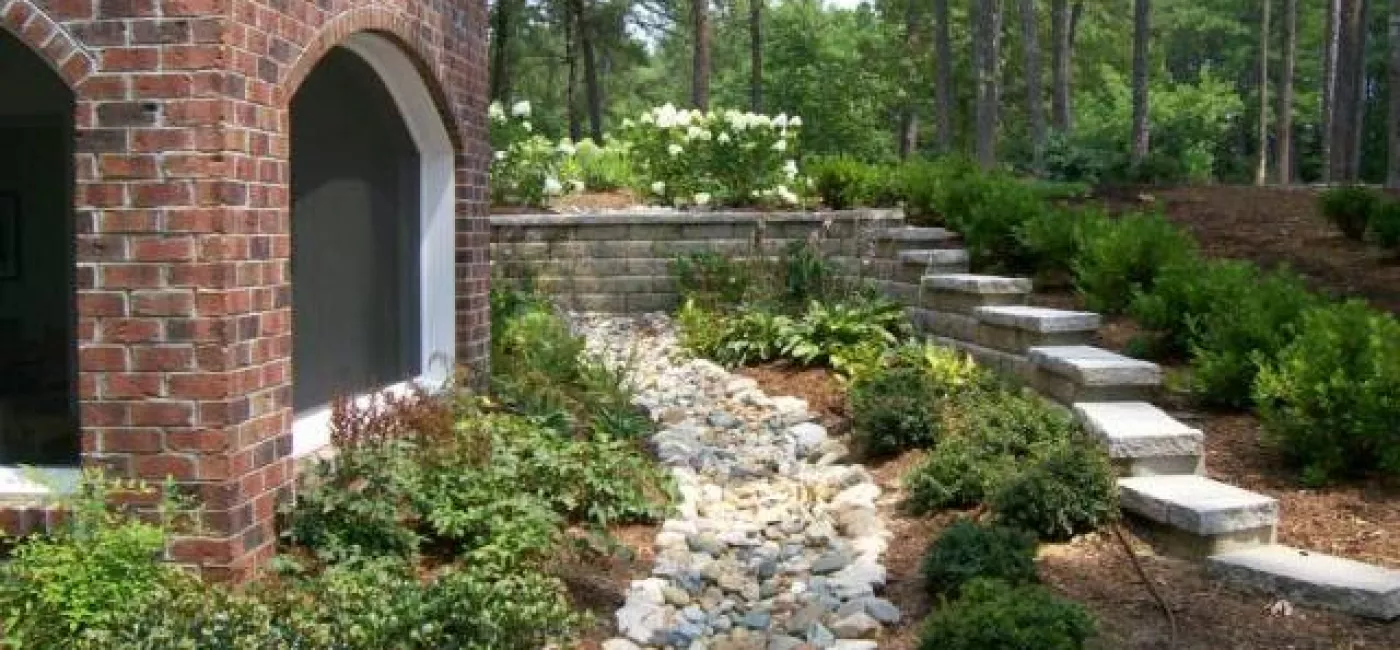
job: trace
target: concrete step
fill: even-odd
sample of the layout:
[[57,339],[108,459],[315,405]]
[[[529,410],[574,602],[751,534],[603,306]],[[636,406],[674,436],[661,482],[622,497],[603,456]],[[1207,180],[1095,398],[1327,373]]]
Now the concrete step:
[[1021,305],[998,305],[975,308],[973,316],[980,322],[978,344],[1014,353],[1022,354],[1033,347],[1080,345],[1092,342],[1102,321],[1101,316],[1093,312],[1071,311]]
[[1026,354],[1038,370],[1032,386],[1066,405],[1078,402],[1152,401],[1161,385],[1163,373],[1157,364],[1128,357],[1095,347],[1082,345],[1031,347]]
[[1275,595],[1295,603],[1322,607],[1364,617],[1386,620],[1400,619],[1400,572],[1361,562],[1280,545],[1267,546],[1218,554],[1207,558],[1207,567],[1211,574],[1225,581]]
[[919,288],[917,284],[913,284],[891,280],[875,279],[870,281],[870,285],[887,297],[907,305],[917,304],[919,299]]
[[1212,555],[1274,543],[1279,511],[1278,502],[1272,498],[1197,475],[1176,475],[1120,478],[1119,482],[1121,510],[1134,516],[1153,542],[1167,554],[1199,559]]
[[1199,474],[1203,472],[1203,433],[1178,421],[1160,409],[1146,402],[1081,402],[1073,405],[1074,413],[1087,432],[1105,445],[1116,466],[1127,476],[1145,476]]
[[961,238],[958,234],[943,228],[931,227],[902,227],[887,229],[875,235],[875,250],[877,258],[894,259],[899,252],[908,250],[949,249],[962,247]]
[[968,270],[968,255],[966,249],[918,249],[899,252],[893,272],[893,278],[897,281],[918,285],[923,276],[930,274],[962,273]]
[[923,277],[921,283],[921,306],[934,310],[971,316],[978,307],[1001,305],[1023,305],[1032,289],[1032,283],[1030,279],[961,273],[947,274],[928,274]]

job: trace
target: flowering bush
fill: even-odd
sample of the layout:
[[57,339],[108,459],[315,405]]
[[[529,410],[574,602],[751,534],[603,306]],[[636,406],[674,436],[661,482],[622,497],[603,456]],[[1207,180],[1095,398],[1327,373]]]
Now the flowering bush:
[[531,106],[526,100],[514,104],[508,113],[500,103],[492,103],[489,109],[490,124],[490,139],[494,155],[490,166],[492,203],[542,207],[550,198],[583,190],[583,183],[579,176],[578,166],[572,159],[576,150],[573,144],[565,140],[555,144],[545,137],[534,133],[530,120]]
[[668,104],[648,111],[635,121],[627,120],[622,123],[622,138],[630,145],[634,171],[651,201],[677,206],[738,205],[801,205],[811,183],[799,174],[794,151],[802,119],[781,114],[775,117],[732,110],[704,112],[678,109]]

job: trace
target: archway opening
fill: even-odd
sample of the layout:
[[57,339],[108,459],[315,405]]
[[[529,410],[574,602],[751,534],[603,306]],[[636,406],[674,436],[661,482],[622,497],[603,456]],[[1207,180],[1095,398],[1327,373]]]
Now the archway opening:
[[292,345],[294,428],[294,454],[308,453],[328,443],[329,405],[339,397],[363,400],[383,391],[403,391],[415,384],[434,387],[447,379],[453,364],[452,250],[454,199],[451,143],[418,71],[398,47],[378,36],[359,34],[327,53],[303,81],[290,103]]
[[0,28],[0,166],[0,465],[76,465],[79,459],[80,441],[76,388],[75,248],[73,208],[74,93],[43,58],[11,33]]

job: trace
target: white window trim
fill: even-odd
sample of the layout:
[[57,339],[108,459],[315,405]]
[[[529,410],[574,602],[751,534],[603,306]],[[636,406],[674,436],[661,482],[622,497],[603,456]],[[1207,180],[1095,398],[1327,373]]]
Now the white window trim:
[[0,467],[0,507],[9,506],[30,506],[51,501],[56,497],[75,493],[81,478],[81,468],[74,466],[39,466],[5,465]]
[[[350,36],[342,45],[360,57],[375,70],[392,97],[418,152],[420,160],[420,339],[422,353],[419,376],[351,397],[356,406],[367,406],[380,394],[405,395],[416,387],[431,391],[440,389],[452,380],[455,364],[455,213],[456,195],[454,150],[451,139],[419,70],[399,46],[378,35],[362,32]],[[292,455],[298,457],[321,450],[330,444],[331,405],[327,404],[294,415]]]

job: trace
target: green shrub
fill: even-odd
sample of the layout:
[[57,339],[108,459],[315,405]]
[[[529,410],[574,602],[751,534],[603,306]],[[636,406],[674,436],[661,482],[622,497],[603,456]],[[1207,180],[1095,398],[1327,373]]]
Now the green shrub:
[[924,460],[904,476],[903,481],[906,492],[905,507],[915,514],[927,514],[945,508],[964,508],[979,504],[1010,474],[1015,471],[1016,459],[1008,455],[987,453],[974,438],[958,436],[944,438]]
[[1373,236],[1378,244],[1389,249],[1400,249],[1400,201],[1389,199],[1382,201],[1372,210],[1369,225]]
[[1099,231],[1111,226],[1107,215],[1100,210],[1071,208],[1048,208],[1035,214],[1021,225],[1015,234],[1025,253],[1027,268],[1043,275],[1070,274],[1073,261],[1078,258],[1085,241],[1096,236]]
[[1360,186],[1341,186],[1325,190],[1319,196],[1319,203],[1322,214],[1341,231],[1344,236],[1352,240],[1361,241],[1367,232],[1369,222],[1374,212],[1384,198],[1380,193],[1372,189]]
[[948,223],[962,234],[972,263],[976,267],[1001,268],[1011,270],[1025,270],[1030,268],[1031,256],[1021,241],[1019,234],[1024,224],[1041,216],[1050,206],[1029,186],[1013,178],[987,174],[967,177],[950,185],[948,202],[950,207],[946,217]]
[[675,257],[670,263],[670,274],[674,278],[677,290],[683,298],[694,300],[702,306],[708,308],[725,308],[737,306],[743,302],[753,283],[752,273],[745,263],[735,258],[712,252],[697,252]]
[[678,341],[681,347],[699,357],[712,359],[717,359],[718,351],[725,341],[725,337],[728,327],[728,321],[726,316],[715,311],[702,307],[694,299],[686,298],[677,312],[676,320],[678,335]]
[[1260,269],[1252,262],[1232,260],[1194,260],[1164,267],[1149,291],[1139,291],[1134,294],[1127,312],[1143,327],[1151,331],[1156,339],[1151,349],[1161,355],[1186,355],[1194,341],[1192,325],[1209,315],[1224,311],[1234,314],[1241,300],[1255,289],[1261,279]]
[[1080,650],[1094,633],[1094,621],[1081,605],[1062,599],[1039,585],[1012,586],[997,580],[976,580],[965,586],[961,597],[934,611],[925,622],[920,643],[921,650]]
[[1274,359],[1262,365],[1254,390],[1267,438],[1301,468],[1305,482],[1318,484],[1376,469],[1392,474],[1400,474],[1400,335],[1400,325],[1393,316],[1375,311],[1359,301],[1313,309],[1304,315],[1297,336]]
[[817,242],[804,240],[793,242],[786,246],[780,258],[780,266],[783,277],[783,299],[785,304],[799,308],[807,305],[813,301],[825,301],[841,298],[837,294],[842,285],[839,270],[825,256]]
[[932,596],[943,595],[954,599],[966,583],[977,578],[997,579],[1013,585],[1037,582],[1037,573],[1035,561],[1037,541],[1034,535],[1019,529],[996,525],[978,524],[966,519],[959,519],[941,533],[927,551],[922,566],[927,591]]
[[1110,226],[1096,230],[1082,241],[1082,253],[1073,263],[1076,285],[1090,309],[1106,313],[1120,313],[1126,309],[1135,293],[1151,291],[1158,276],[1164,268],[1189,262],[1195,255],[1195,245],[1190,236],[1159,214],[1137,214],[1124,216]]
[[589,139],[584,139],[577,144],[573,162],[578,166],[578,175],[588,191],[612,191],[624,189],[636,185],[628,150],[624,145],[610,141],[604,146],[599,146]]
[[1236,286],[1230,291],[1241,290],[1239,294],[1221,296],[1214,308],[1190,320],[1191,390],[1201,403],[1212,406],[1243,407],[1250,403],[1253,383],[1260,366],[1292,340],[1298,321],[1307,309],[1320,303],[1320,298],[1309,291],[1300,277],[1287,272],[1260,274],[1251,286]]
[[719,346],[715,348],[712,360],[729,367],[737,367],[770,361],[784,354],[785,336],[792,323],[792,319],[756,306],[750,306],[727,318]]
[[962,157],[951,156],[932,161],[906,162],[891,172],[903,201],[906,217],[914,225],[946,225],[952,223],[949,219],[950,215],[960,215],[966,212],[967,204],[956,197],[973,197],[975,193],[955,193],[955,187],[960,186],[964,180],[979,178],[984,174],[972,160]]
[[831,209],[842,210],[858,207],[874,205],[874,186],[885,169],[844,156],[814,158],[808,162],[805,167],[824,205]]
[[895,367],[879,371],[852,383],[849,396],[853,438],[864,453],[874,456],[883,456],[909,449],[929,446],[936,440],[938,425],[934,402],[935,387],[929,374],[918,368]]
[[892,365],[910,367],[922,371],[931,382],[934,395],[941,398],[989,392],[999,386],[997,375],[978,365],[969,354],[950,347],[924,342],[909,342],[894,350],[891,361]]
[[416,554],[422,539],[412,522],[416,517],[415,502],[422,476],[416,456],[416,445],[407,440],[394,440],[341,449],[334,460],[317,460],[305,474],[295,505],[288,508],[289,524],[283,534],[292,543],[309,549],[324,561],[343,561],[369,556],[392,556],[409,557]]
[[1079,534],[1093,531],[1113,519],[1118,512],[1116,475],[1105,453],[1094,441],[1076,438],[1056,444],[1036,457],[1033,463],[1003,483],[990,500],[990,506],[1000,522],[1029,531],[1048,541],[1063,541]]
[[59,646],[68,650],[171,650],[191,648],[202,650],[268,650],[274,648],[309,647],[309,639],[277,620],[275,610],[258,598],[233,593],[217,585],[205,584],[191,577],[182,576],[162,597],[145,600],[116,625],[105,629],[91,629]]
[[911,329],[904,307],[900,304],[884,298],[875,298],[859,302],[828,304],[812,301],[804,314],[782,327],[782,356],[805,365],[827,365],[844,374],[869,358],[872,353],[877,354],[895,346]]

